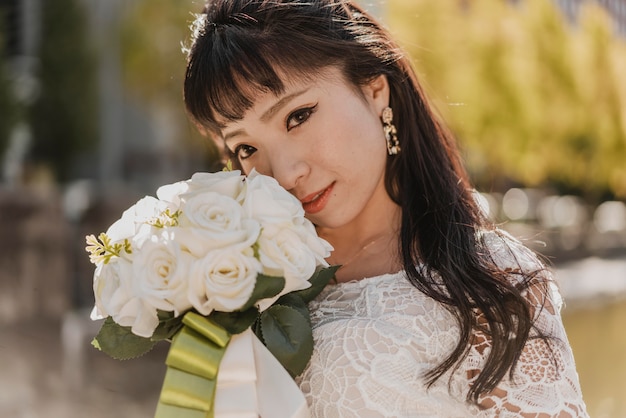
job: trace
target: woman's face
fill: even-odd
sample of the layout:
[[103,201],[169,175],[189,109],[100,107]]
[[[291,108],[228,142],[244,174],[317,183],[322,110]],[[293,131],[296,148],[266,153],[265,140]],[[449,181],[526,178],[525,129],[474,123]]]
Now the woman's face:
[[274,177],[281,185],[301,201],[308,218],[319,227],[332,229],[352,225],[365,225],[381,216],[380,211],[390,200],[384,188],[384,173],[387,154],[380,116],[389,101],[389,90],[386,78],[382,75],[358,90],[346,81],[338,67],[327,67],[315,77],[299,79],[287,78],[285,92],[276,97],[273,93],[261,94],[241,120],[227,124],[221,133],[226,145],[235,155],[246,173],[254,168],[260,173]]

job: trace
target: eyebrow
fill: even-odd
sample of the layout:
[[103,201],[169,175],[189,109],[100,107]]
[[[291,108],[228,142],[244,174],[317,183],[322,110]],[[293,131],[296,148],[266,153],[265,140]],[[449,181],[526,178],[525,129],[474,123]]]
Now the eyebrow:
[[[266,122],[270,119],[279,111],[292,100],[297,97],[307,92],[310,89],[308,88],[289,94],[283,97],[274,104],[267,110],[261,115],[260,119],[262,122]],[[244,133],[244,129],[238,129],[223,136],[223,140],[226,141],[231,138],[240,134]]]
[[270,119],[282,108],[289,102],[295,98],[303,94],[309,90],[308,88],[303,90],[298,91],[285,96],[278,101],[266,111],[261,115],[260,120],[266,122]]

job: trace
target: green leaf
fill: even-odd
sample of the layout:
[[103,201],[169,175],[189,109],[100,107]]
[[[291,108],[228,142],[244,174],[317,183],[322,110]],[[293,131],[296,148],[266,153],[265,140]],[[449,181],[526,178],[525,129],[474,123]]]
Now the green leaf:
[[285,280],[283,277],[269,276],[261,274],[258,274],[254,289],[251,296],[244,306],[240,310],[245,311],[254,305],[258,300],[273,297],[280,293],[283,289],[285,285]]
[[213,311],[208,317],[213,321],[227,330],[231,334],[238,334],[244,331],[254,323],[258,316],[259,312],[256,307],[252,307],[242,312],[225,312]]
[[295,292],[294,293],[301,297],[307,303],[314,299],[335,276],[335,272],[342,266],[339,265],[329,266],[331,267],[322,268],[318,269],[314,274],[309,280],[311,283],[311,287]]
[[158,313],[159,323],[155,330],[153,335],[150,339],[153,341],[157,341],[169,339],[173,337],[175,333],[179,331],[182,327],[182,316],[174,317],[174,312],[169,312],[158,310],[157,313]]
[[310,324],[310,313],[306,303],[296,292],[292,292],[282,296],[278,299],[274,305],[278,305],[287,306],[297,310],[302,316],[306,318],[308,323]]
[[251,327],[253,331],[261,342],[265,345],[265,341],[263,335],[261,325],[261,315],[259,315],[256,320]]
[[293,377],[299,375],[304,369],[308,363],[313,351],[313,343],[312,330],[307,319],[297,310],[288,306],[274,305],[261,314],[261,329],[264,343],[270,351]]
[[130,327],[123,327],[113,321],[109,316],[104,322],[98,334],[92,342],[93,346],[103,352],[115,359],[120,360],[132,359],[143,355],[150,351],[156,343],[149,338],[140,337],[132,333]]

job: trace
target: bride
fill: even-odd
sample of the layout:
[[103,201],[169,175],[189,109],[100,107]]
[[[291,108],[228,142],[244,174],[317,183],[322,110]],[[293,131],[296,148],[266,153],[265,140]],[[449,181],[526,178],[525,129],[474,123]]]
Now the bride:
[[210,0],[195,24],[184,87],[186,108],[194,120],[215,139],[223,142],[229,158],[246,173],[255,170],[271,176],[301,201],[307,216],[316,226],[318,233],[336,248],[328,262],[342,265],[337,274],[337,283],[331,284],[311,304],[315,348],[309,367],[296,379],[314,417],[423,417],[505,416],[514,417],[587,417],[573,358],[559,314],[562,301],[549,271],[530,250],[489,223],[477,205],[452,137],[431,109],[407,58],[385,29],[357,5],[346,0]]

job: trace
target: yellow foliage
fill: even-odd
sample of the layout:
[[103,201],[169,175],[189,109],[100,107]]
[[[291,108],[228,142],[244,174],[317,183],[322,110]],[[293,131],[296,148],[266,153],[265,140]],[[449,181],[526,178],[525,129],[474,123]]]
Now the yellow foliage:
[[465,153],[470,171],[479,187],[495,185],[494,179],[507,179],[529,186],[548,185],[595,196],[609,191],[619,197],[626,197],[624,166],[626,159],[626,77],[617,75],[626,73],[626,40],[613,34],[611,20],[600,7],[587,2],[581,10],[578,24],[570,23],[552,1],[526,0],[513,3],[500,0],[451,1],[411,0],[392,0],[389,4],[388,22],[414,60],[423,84],[459,139]]

